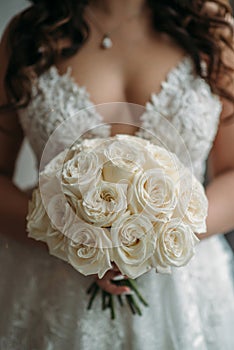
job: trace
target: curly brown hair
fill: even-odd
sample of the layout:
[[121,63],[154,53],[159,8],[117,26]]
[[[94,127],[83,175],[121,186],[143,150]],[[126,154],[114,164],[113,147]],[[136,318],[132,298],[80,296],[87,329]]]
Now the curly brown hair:
[[[51,0],[31,0],[31,6],[21,13],[12,23],[9,35],[9,45],[10,57],[5,79],[5,84],[10,103],[16,108],[24,107],[30,102],[31,96],[32,72],[39,76],[59,59],[74,55],[89,37],[89,27],[83,16],[85,7],[89,4],[89,0],[59,0],[55,2]],[[196,73],[205,79],[211,87],[212,91],[234,104],[234,96],[225,84],[219,84],[218,76],[225,76],[230,77],[234,69],[225,63],[222,54],[225,48],[233,50],[233,29],[230,23],[225,20],[226,16],[232,14],[231,6],[226,0],[156,0],[148,0],[148,5],[152,11],[153,17],[153,25],[156,31],[165,33],[172,37],[190,55],[194,62]],[[204,77],[201,67],[201,58],[207,59],[209,63],[209,69]],[[69,45],[61,50],[59,46],[59,41],[64,38],[69,39]],[[215,4],[217,11],[204,11],[205,5]]]

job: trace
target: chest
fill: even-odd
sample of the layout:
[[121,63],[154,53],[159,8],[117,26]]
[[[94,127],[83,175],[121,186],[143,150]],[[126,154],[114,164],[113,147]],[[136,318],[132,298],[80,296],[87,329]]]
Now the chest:
[[81,86],[85,86],[93,103],[97,104],[113,102],[127,102],[145,106],[144,105],[149,101],[151,93],[158,93],[161,89],[162,82],[166,80],[169,71],[175,67],[182,59],[185,54],[182,49],[175,45],[171,40],[163,38],[159,35],[143,36],[134,35],[134,37],[116,40],[113,39],[113,47],[110,49],[100,49],[100,39],[94,31],[91,34],[89,39],[76,55],[65,61],[58,62],[57,67],[61,75],[64,74],[70,66],[71,68],[71,74],[75,82]]
[[[188,153],[198,176],[202,173],[204,164],[216,133],[220,114],[221,106],[217,98],[211,92],[209,87],[203,79],[194,76],[192,60],[187,58],[181,61],[179,65],[172,69],[163,83],[160,92],[151,94],[150,100],[145,106],[139,105],[137,116],[140,120],[140,130],[128,130],[118,129],[115,133],[126,133],[133,134],[159,144],[176,153],[183,162],[187,164],[184,156]],[[48,139],[53,140],[51,149],[57,152],[71,145],[78,137],[107,137],[113,134],[108,126],[102,125],[106,120],[102,109],[92,103],[92,98],[85,89],[75,82],[69,71],[65,74],[59,74],[57,67],[52,67],[40,77],[38,83],[33,90],[33,97],[29,106],[20,113],[21,124],[39,160]],[[116,106],[115,121],[119,122],[121,113],[118,108],[121,104],[117,103],[110,104]],[[113,110],[106,109],[107,116],[112,115]],[[124,118],[127,114],[127,110],[122,114]],[[109,106],[109,104],[104,104],[100,106]],[[131,115],[136,116],[135,112]]]
[[[167,78],[168,72],[177,65],[183,56],[183,52],[179,49],[172,46],[165,46],[154,40],[141,40],[137,43],[129,39],[129,43],[116,41],[111,49],[104,50],[98,48],[98,41],[92,36],[89,42],[73,57],[69,61],[63,62],[57,65],[60,74],[64,74],[70,66],[71,68],[71,75],[74,81],[77,85],[85,87],[93,104],[97,105],[97,109],[105,122],[111,124],[111,134],[123,133],[134,134],[138,129],[140,122],[140,117],[143,112],[143,108],[150,99],[151,93],[160,93],[162,84]],[[119,104],[118,102],[125,102],[129,104]],[[103,106],[102,104],[110,104]]]

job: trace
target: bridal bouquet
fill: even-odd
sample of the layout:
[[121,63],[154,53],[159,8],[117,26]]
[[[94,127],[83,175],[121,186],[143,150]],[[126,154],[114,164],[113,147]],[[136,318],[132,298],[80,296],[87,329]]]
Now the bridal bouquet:
[[[51,161],[40,174],[39,187],[33,193],[29,208],[27,228],[30,237],[47,243],[50,253],[70,263],[76,270],[85,275],[97,274],[101,278],[115,264],[123,275],[129,278],[115,283],[124,283],[129,285],[143,303],[147,304],[137,289],[134,280],[152,268],[158,272],[170,273],[172,268],[186,265],[194,254],[194,249],[199,240],[194,233],[202,233],[206,231],[207,201],[203,187],[174,154],[141,138],[125,135],[117,135],[111,138],[86,140],[62,152]],[[103,293],[103,308],[110,307],[114,319],[113,302],[112,296]],[[132,311],[140,314],[140,310],[132,296],[126,296]],[[89,291],[92,295],[89,308],[99,288],[94,281]]]

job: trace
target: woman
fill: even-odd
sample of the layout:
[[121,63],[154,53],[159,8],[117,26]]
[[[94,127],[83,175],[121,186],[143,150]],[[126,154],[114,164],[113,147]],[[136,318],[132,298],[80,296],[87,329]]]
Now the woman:
[[[131,0],[127,1],[101,0],[94,1],[68,0],[64,1],[34,0],[32,6],[13,20],[6,31],[0,47],[1,66],[0,79],[2,114],[1,118],[0,157],[2,200],[0,205],[1,219],[1,282],[0,299],[2,315],[0,323],[1,349],[108,349],[176,349],[233,349],[234,341],[231,330],[234,320],[234,297],[231,270],[232,256],[221,235],[234,227],[233,215],[234,199],[234,124],[225,125],[233,113],[233,44],[229,5],[223,1],[176,0],[160,1]],[[100,301],[96,301],[91,311],[86,310],[87,300],[86,289],[94,277],[84,277],[63,262],[50,256],[43,245],[28,239],[25,233],[25,221],[29,197],[13,186],[11,179],[18,150],[25,133],[28,137],[39,161],[47,139],[61,121],[89,105],[107,102],[129,102],[144,106],[149,101],[152,91],[150,106],[156,110],[162,110],[163,114],[179,132],[190,154],[196,177],[202,182],[205,168],[205,159],[209,156],[212,180],[206,191],[209,203],[206,233],[200,236],[202,240],[196,255],[188,266],[176,270],[170,275],[155,274],[151,271],[139,278],[139,285],[150,304],[141,317],[133,316],[127,311],[117,310],[117,320],[110,322],[108,313],[101,311]],[[111,281],[119,272],[114,270],[97,282],[102,289],[114,294],[129,293],[127,287],[116,287]],[[150,129],[158,136],[166,137],[165,132],[158,121],[147,119],[141,122],[145,129]],[[148,137],[133,127],[117,129],[113,124],[111,133],[123,132]],[[171,146],[178,156],[182,157],[176,136],[170,131]],[[175,112],[170,104],[173,100],[179,103],[179,112]],[[123,120],[134,125],[134,120]],[[74,104],[69,103],[71,97],[75,99]],[[72,67],[72,73],[67,72],[68,67]],[[85,86],[89,95],[80,87]]]

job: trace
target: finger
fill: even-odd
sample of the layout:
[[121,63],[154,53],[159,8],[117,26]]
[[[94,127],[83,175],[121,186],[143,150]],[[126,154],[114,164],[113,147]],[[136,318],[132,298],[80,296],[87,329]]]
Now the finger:
[[125,286],[118,286],[110,282],[112,281],[108,280],[101,280],[103,279],[97,281],[97,282],[100,288],[101,288],[107,292],[116,295],[127,294],[131,294],[131,289],[129,287]]

